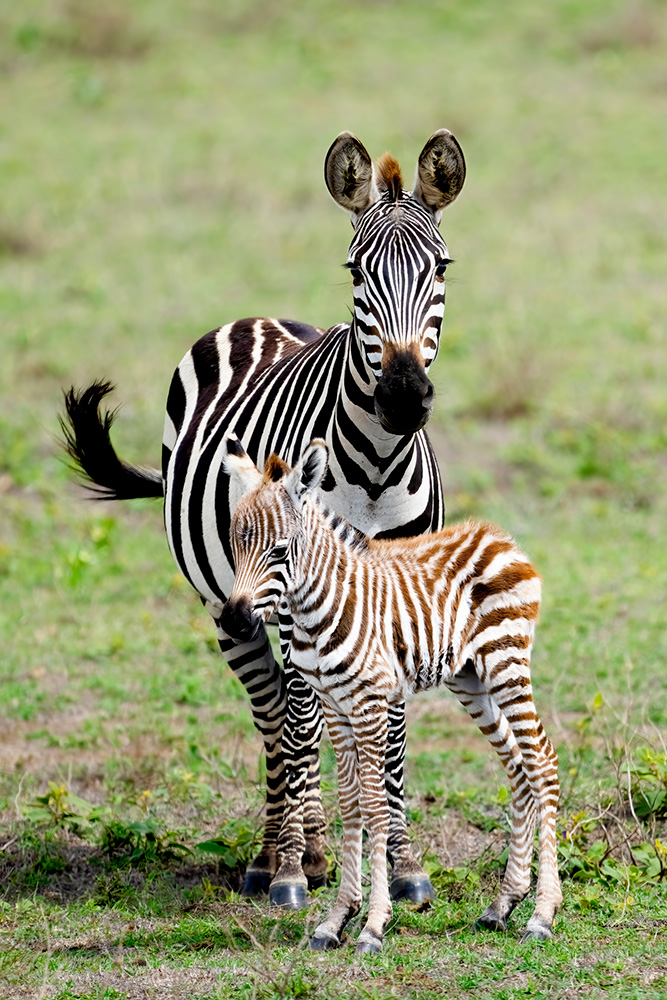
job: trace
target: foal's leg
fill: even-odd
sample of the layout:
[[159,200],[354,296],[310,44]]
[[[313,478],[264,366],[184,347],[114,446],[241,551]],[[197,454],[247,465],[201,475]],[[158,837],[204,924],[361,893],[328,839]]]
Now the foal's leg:
[[534,705],[528,659],[495,665],[488,682],[494,697],[509,723],[521,753],[522,767],[537,803],[539,839],[539,866],[535,909],[525,929],[523,939],[534,938],[544,940],[551,937],[555,914],[563,901],[557,864],[556,818],[559,794],[556,753],[544,730]]
[[279,869],[269,889],[270,900],[275,905],[297,909],[307,903],[306,889],[326,885],[327,866],[324,837],[326,824],[320,794],[319,744],[322,732],[322,716],[319,698],[314,691],[291,665],[289,657],[293,621],[282,605],[279,612],[280,645],[288,693],[288,712],[283,738],[283,752],[286,780],[285,798],[289,800],[279,838]]
[[310,942],[311,950],[326,950],[339,947],[341,943],[340,936],[348,921],[358,913],[362,903],[361,879],[362,827],[357,750],[352,729],[348,719],[343,713],[325,703],[323,709],[330,737],[335,751],[338,771],[338,793],[343,825],[343,854],[340,883],[337,900],[332,910],[316,930]]
[[494,901],[480,916],[478,925],[496,930],[505,930],[508,917],[529,891],[534,838],[537,814],[536,801],[522,766],[521,753],[506,717],[468,663],[463,670],[446,682],[499,755],[511,788],[511,835],[509,856],[500,892]]
[[[308,880],[303,864],[307,844],[304,829],[304,809],[309,779],[311,775],[319,776],[318,749],[323,727],[320,703],[313,690],[293,667],[286,670],[287,690],[287,716],[283,732],[282,750],[285,764],[284,809],[278,844],[279,867],[269,889],[269,897],[272,904],[294,909],[304,906],[307,901]],[[315,815],[317,825],[315,843],[319,847],[322,864],[326,870],[323,843],[319,844],[323,819]],[[319,780],[316,787],[319,804]],[[312,811],[307,819],[312,822]]]
[[250,697],[253,721],[263,740],[266,758],[266,820],[260,852],[247,868],[243,890],[243,895],[252,896],[267,891],[277,868],[277,841],[282,822],[285,774],[281,746],[287,703],[287,693],[283,673],[273,655],[266,632],[263,626],[257,639],[249,643],[236,643],[217,625],[218,642],[223,655]]
[[384,778],[384,769],[387,734],[387,704],[384,700],[367,697],[366,701],[356,710],[351,720],[358,753],[361,812],[369,837],[369,848],[371,875],[371,891],[369,909],[366,922],[359,936],[356,948],[357,953],[381,951],[384,929],[391,917],[392,910],[387,877],[387,846],[390,817]]
[[406,744],[405,703],[390,707],[388,711],[388,736],[385,766],[385,782],[390,818],[388,853],[392,866],[392,875],[390,890],[392,899],[419,902],[435,898],[435,892],[427,874],[415,858],[411,846],[405,816],[404,789],[403,781]]

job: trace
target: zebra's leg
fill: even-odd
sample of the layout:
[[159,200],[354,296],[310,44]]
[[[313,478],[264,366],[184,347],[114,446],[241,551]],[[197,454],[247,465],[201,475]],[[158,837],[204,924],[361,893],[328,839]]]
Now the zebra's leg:
[[[283,731],[282,749],[285,766],[285,803],[278,843],[279,867],[269,888],[269,897],[272,904],[297,910],[306,904],[308,881],[303,865],[306,843],[304,828],[304,809],[309,776],[318,773],[317,756],[323,726],[320,702],[314,691],[292,667],[286,671],[287,687],[287,714]],[[321,860],[326,872],[326,861],[321,841]],[[312,855],[307,859],[312,863]],[[313,841],[316,850],[318,844]],[[317,789],[319,798],[319,782]]]
[[371,877],[371,891],[367,920],[359,936],[355,950],[357,954],[381,952],[384,930],[392,915],[392,909],[387,876],[387,849],[390,819],[385,782],[385,759],[388,724],[387,702],[368,698],[351,720],[359,758],[359,787],[362,817],[369,836],[369,853]]
[[[309,767],[306,784],[303,817],[305,848],[302,863],[310,890],[327,886],[327,860],[325,850],[325,839],[326,821],[321,799],[320,786],[320,770],[319,755],[315,755]],[[316,710],[321,711],[319,699],[316,699]]]
[[530,889],[530,872],[537,813],[536,802],[522,766],[521,753],[507,719],[474,671],[470,663],[462,671],[447,681],[447,685],[457,697],[500,757],[511,788],[511,832],[509,856],[500,891],[493,903],[484,910],[477,922],[478,927],[504,931],[510,914]]
[[362,826],[357,749],[352,728],[346,716],[338,710],[325,703],[323,709],[337,761],[339,802],[343,824],[343,853],[340,884],[336,903],[325,919],[316,929],[310,943],[311,950],[328,950],[341,946],[341,933],[349,921],[360,911],[362,901],[361,874],[362,842]]
[[260,852],[248,866],[242,891],[245,896],[254,896],[268,891],[270,883],[277,870],[277,843],[283,817],[284,767],[281,746],[287,703],[286,686],[283,672],[274,657],[264,627],[257,639],[250,643],[236,643],[217,625],[218,642],[224,657],[249,694],[254,724],[263,739],[266,758],[266,819]]
[[[544,730],[534,705],[528,660],[513,660],[495,667],[489,682],[493,696],[508,722],[519,748],[523,770],[537,805],[539,841],[538,858],[539,862],[535,910],[528,922],[522,938],[545,940],[551,937],[555,914],[562,903],[562,894],[558,872],[557,853],[556,817],[559,797],[558,762],[556,753]],[[509,674],[508,681],[503,682],[503,674]]]
[[390,818],[388,853],[392,866],[392,877],[390,887],[391,898],[395,900],[406,900],[416,903],[435,898],[435,893],[428,875],[416,860],[412,851],[405,815],[404,788],[404,763],[406,746],[405,702],[388,708],[388,735],[385,768],[385,782]]
[[[299,748],[306,745],[311,738],[315,743],[308,770],[303,800],[302,822],[305,845],[302,861],[303,872],[311,889],[326,885],[327,865],[325,850],[325,838],[326,822],[320,796],[320,771],[318,749],[322,731],[321,705],[318,697],[312,688],[305,684],[300,674],[291,667],[289,654],[292,631],[292,621],[287,608],[282,605],[279,612],[279,631],[281,652],[288,689],[288,702],[294,704],[288,723],[290,734],[286,742]],[[301,891],[296,889],[297,896],[301,896]],[[284,887],[279,893],[286,895]]]

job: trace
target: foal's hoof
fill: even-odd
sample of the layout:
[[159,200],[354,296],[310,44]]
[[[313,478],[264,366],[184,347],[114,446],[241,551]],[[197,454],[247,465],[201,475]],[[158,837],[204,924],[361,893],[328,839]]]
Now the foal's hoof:
[[291,883],[284,882],[280,883],[272,883],[269,888],[269,895],[270,905],[274,907],[280,907],[284,909],[298,910],[304,908],[307,904],[307,886],[301,883]]
[[390,893],[392,900],[397,901],[403,900],[418,904],[428,900],[435,899],[435,892],[430,880],[426,874],[414,876],[398,876],[393,878],[390,885]]
[[242,890],[242,895],[246,897],[251,898],[266,894],[269,890],[272,877],[269,873],[251,870],[246,872],[245,878]]
[[521,937],[521,942],[534,941],[549,941],[552,937],[552,928],[548,925],[540,921],[531,919],[528,923]]
[[341,941],[335,935],[326,933],[316,932],[310,940],[309,945],[310,950],[317,951],[335,950],[341,946]]
[[376,954],[382,952],[382,940],[367,932],[358,939],[355,949],[355,954],[359,955],[364,954]]
[[498,932],[502,932],[506,931],[506,921],[500,917],[486,911],[476,921],[474,926],[475,930],[489,930]]

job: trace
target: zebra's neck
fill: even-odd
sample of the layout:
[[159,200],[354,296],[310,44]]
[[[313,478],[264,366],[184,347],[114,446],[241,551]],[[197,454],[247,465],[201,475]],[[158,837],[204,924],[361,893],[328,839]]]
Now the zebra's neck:
[[364,465],[368,465],[370,476],[374,475],[376,481],[381,481],[386,475],[391,466],[404,455],[414,444],[414,434],[402,436],[390,433],[383,428],[375,412],[374,395],[376,380],[368,368],[359,345],[357,332],[353,320],[347,337],[344,371],[341,379],[334,417],[334,425],[340,439],[345,441],[365,460]]
[[[328,602],[334,602],[337,589],[336,581],[343,581],[354,569],[358,560],[368,549],[369,537],[340,515],[328,511],[315,496],[310,496],[304,502],[301,513],[301,530],[299,534],[290,597],[291,611],[296,620],[310,617],[314,611],[319,622],[326,617]],[[332,573],[337,579],[332,581]]]

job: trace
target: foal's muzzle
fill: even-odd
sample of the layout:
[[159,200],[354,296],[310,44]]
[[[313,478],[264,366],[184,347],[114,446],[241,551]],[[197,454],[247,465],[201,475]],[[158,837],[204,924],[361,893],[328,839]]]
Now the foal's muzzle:
[[236,599],[229,599],[224,605],[218,622],[223,629],[231,638],[241,642],[250,642],[257,638],[263,623],[261,618],[255,614],[252,603],[249,598],[242,596]]

